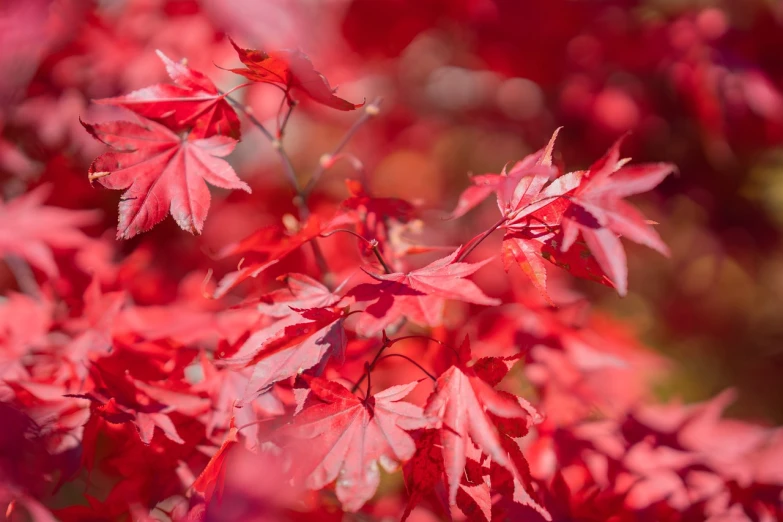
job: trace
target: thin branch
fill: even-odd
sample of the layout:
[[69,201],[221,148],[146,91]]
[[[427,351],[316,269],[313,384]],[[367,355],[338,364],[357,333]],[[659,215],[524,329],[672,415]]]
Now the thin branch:
[[[310,211],[303,196],[302,189],[297,179],[295,171],[291,162],[290,158],[283,148],[282,141],[274,137],[264,125],[251,112],[248,107],[229,96],[225,96],[227,100],[245,115],[248,120],[268,139],[278,154],[282,164],[285,176],[293,188],[296,194],[293,200],[294,205],[297,207],[300,221],[306,220],[310,215]],[[317,242],[314,240],[309,243],[311,245],[316,263],[325,280],[329,279],[330,273],[324,256]]]
[[380,358],[378,362],[389,358],[396,357],[404,359],[414,365],[418,368],[433,381],[438,380],[434,376],[413,359],[405,355],[401,354],[394,353],[392,354],[388,354]]
[[[289,182],[294,188],[297,195],[295,202],[300,213],[300,217],[305,220],[309,215],[309,211],[305,205],[301,197],[302,191],[296,176],[293,166],[289,157],[283,148],[281,141],[273,136],[271,132],[254,116],[248,107],[236,100],[230,96],[226,96],[227,100],[245,115],[245,116],[255,127],[259,129],[262,133],[270,142],[280,158],[283,165],[284,173]],[[301,213],[304,209],[304,214]]]
[[222,93],[227,101],[234,106],[244,114],[252,124],[260,130],[270,142],[274,142],[275,138],[257,118],[253,116],[249,108],[234,98],[224,93]]
[[[281,128],[281,124],[280,117],[287,98],[286,96],[283,96],[276,114],[276,122],[277,128],[276,135],[278,140],[281,140],[282,135]],[[289,109],[290,112],[290,106]]]
[[331,164],[330,160],[339,154],[363,125],[372,118],[379,114],[382,98],[376,98],[373,102],[364,107],[364,111],[361,117],[357,119],[330,154],[324,155],[312,177],[303,190],[302,196],[306,200],[319,180]]
[[286,98],[288,101],[288,109],[284,118],[278,129],[278,139],[282,140],[289,120],[294,108],[297,104],[297,102],[293,100],[289,100]]

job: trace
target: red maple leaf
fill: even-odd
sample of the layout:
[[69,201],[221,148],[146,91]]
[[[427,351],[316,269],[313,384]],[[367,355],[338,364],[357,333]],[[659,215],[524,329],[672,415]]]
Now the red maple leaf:
[[74,377],[82,381],[88,374],[87,365],[93,357],[102,355],[110,351],[112,347],[112,329],[115,321],[124,303],[126,296],[124,292],[113,292],[104,294],[101,290],[99,280],[94,278],[83,295],[84,309],[81,317],[68,321],[65,326],[68,331],[72,333],[73,337],[70,342],[57,352],[62,358],[62,363],[58,369],[59,377]]
[[143,125],[120,121],[98,124],[82,123],[89,133],[115,150],[97,158],[90,167],[89,177],[110,189],[125,190],[119,205],[118,238],[129,238],[150,229],[170,212],[181,229],[200,234],[209,209],[210,195],[206,182],[221,188],[251,191],[250,187],[238,178],[231,166],[220,158],[229,154],[237,142],[229,137],[218,136],[202,139],[193,139],[189,136],[181,136],[154,121],[146,120]]
[[248,405],[237,409],[237,400],[245,395],[252,372],[251,368],[242,369],[224,368],[218,368],[215,363],[202,354],[200,364],[204,376],[203,380],[193,386],[192,391],[197,393],[204,392],[210,400],[212,406],[204,419],[206,436],[210,438],[216,428],[227,429],[231,420],[237,421],[240,425],[247,426],[244,430],[249,449],[258,442],[259,427],[256,421],[260,418],[282,415],[285,411],[282,403],[273,390],[260,395]]
[[275,317],[284,317],[293,313],[293,309],[308,309],[329,307],[341,298],[320,282],[306,275],[294,273],[290,273],[277,279],[286,282],[287,288],[275,290],[255,300],[257,310],[263,314]]
[[[509,169],[504,169],[500,175],[488,174],[472,178],[474,185],[464,191],[451,217],[458,217],[463,215],[492,193],[496,193],[498,206],[502,217],[496,226],[505,230],[502,249],[504,265],[507,271],[514,265],[518,265],[545,299],[552,303],[547,291],[547,270],[550,263],[565,269],[575,275],[607,284],[611,284],[587,249],[583,248],[566,253],[560,252],[559,247],[562,243],[560,224],[564,213],[570,206],[568,195],[579,186],[583,173],[578,171],[554,177],[558,171],[552,164],[552,155],[558,131],[555,131],[547,146],[516,163]],[[463,248],[468,249],[475,242],[483,240],[485,234],[479,234]]]
[[482,305],[497,305],[499,300],[486,296],[478,286],[464,278],[475,273],[492,259],[472,264],[455,261],[461,250],[457,249],[454,253],[444,258],[437,260],[422,268],[405,273],[395,273],[380,275],[368,274],[379,282],[357,285],[347,294],[359,301],[375,301],[367,307],[357,323],[357,330],[364,335],[373,335],[404,318],[421,325],[436,326],[441,324],[445,301],[451,299]]
[[592,165],[584,175],[581,183],[571,196],[571,204],[563,216],[562,225],[564,236],[561,251],[566,252],[575,242],[580,231],[587,246],[595,257],[598,264],[609,277],[621,296],[627,293],[627,266],[625,252],[618,236],[622,236],[654,249],[668,257],[668,249],[652,226],[648,223],[637,209],[624,201],[624,197],[648,191],[660,184],[663,179],[675,170],[673,165],[664,163],[627,166],[628,159],[620,159],[620,138],[602,158]]
[[0,202],[0,255],[14,255],[20,257],[50,277],[57,277],[58,269],[52,250],[60,248],[77,248],[85,246],[91,240],[77,229],[93,223],[98,219],[98,213],[93,211],[80,211],[43,205],[50,191],[50,187],[42,186],[25,194],[5,203]]
[[[440,442],[440,433],[436,430],[425,430],[416,438],[416,452],[406,464],[403,469],[406,481],[406,485],[408,492],[408,501],[402,517],[402,522],[406,520],[415,506],[419,504],[428,493],[436,491],[437,486],[442,483],[445,471]],[[445,493],[438,496],[445,510],[448,511],[448,500]]]
[[516,509],[520,506],[525,506],[537,511],[546,521],[551,521],[552,517],[549,513],[531,494],[533,489],[529,466],[518,444],[509,435],[503,434],[501,438],[501,443],[515,467],[520,473],[516,475],[512,473],[506,468],[490,458],[489,465],[489,476],[492,489],[502,495],[504,500],[493,507],[493,520],[499,513]]
[[354,104],[336,96],[327,79],[315,69],[313,65],[305,54],[297,50],[281,50],[268,53],[258,50],[240,48],[235,42],[231,40],[240,60],[247,68],[230,70],[241,75],[252,81],[273,84],[279,86],[289,96],[296,93],[301,93],[306,95],[317,102],[342,111],[349,111],[361,107],[364,103]]
[[[351,197],[343,201],[342,206],[348,213],[356,227],[356,232],[365,239],[369,241],[375,240],[382,252],[386,252],[386,247],[390,239],[389,237],[390,219],[400,223],[408,223],[414,215],[415,207],[403,199],[388,197],[374,197],[368,192],[360,181],[347,179],[346,184]],[[367,243],[361,242],[360,247],[363,254],[368,255],[370,251]]]
[[160,51],[155,51],[166,67],[167,72],[176,85],[159,84],[140,89],[123,96],[96,100],[97,103],[124,107],[140,115],[161,123],[176,132],[189,130],[195,138],[206,138],[216,135],[222,135],[237,139],[240,135],[240,122],[235,112],[209,78],[181,63],[174,62]]
[[256,277],[282,259],[329,230],[345,224],[345,216],[339,216],[327,222],[323,222],[318,216],[312,215],[295,231],[291,232],[280,225],[274,225],[261,228],[244,239],[226,246],[217,254],[221,258],[243,254],[250,258],[249,262],[245,263],[244,258],[240,268],[225,275],[218,284],[214,294],[216,298],[226,295],[229,291],[248,279]]
[[[523,480],[523,474],[503,446],[499,425],[504,431],[511,429],[523,434],[537,416],[532,407],[520,398],[498,392],[472,368],[466,366],[471,357],[469,342],[467,336],[459,349],[459,361],[443,373],[436,382],[436,387],[425,408],[425,414],[440,419],[441,423],[440,435],[445,469],[449,485],[449,502],[455,504],[462,474],[465,468],[469,438],[496,463],[510,470],[516,478]],[[496,365],[491,365],[492,380],[497,379],[498,373]]]
[[513,165],[511,169],[504,168],[501,174],[485,174],[471,177],[471,185],[461,193],[455,208],[449,215],[450,220],[463,216],[478,205],[493,193],[497,194],[499,209],[504,217],[517,210],[538,194],[546,183],[556,175],[558,170],[552,166],[552,157],[555,141],[560,129],[557,129],[546,146],[538,151],[527,156]]
[[104,358],[90,366],[92,380],[95,382],[95,388],[86,394],[71,395],[76,398],[91,400],[93,413],[103,418],[110,423],[118,424],[130,422],[134,424],[143,443],[148,445],[152,442],[156,426],[169,440],[181,444],[185,444],[169,414],[176,411],[192,417],[209,410],[209,401],[193,395],[164,388],[165,381],[159,386],[148,384],[132,378],[127,369],[123,374],[117,374],[117,367],[122,363],[121,359]]
[[411,458],[417,450],[414,441],[406,431],[424,428],[431,424],[431,420],[423,416],[420,407],[401,400],[416,387],[417,382],[392,387],[362,400],[340,384],[315,377],[310,382],[311,394],[322,401],[306,408],[294,418],[294,422],[281,431],[293,441],[286,447],[294,459],[295,474],[303,480],[306,488],[321,489],[336,480],[336,493],[345,511],[354,512],[373,496],[380,482],[379,465],[391,473],[399,463]]
[[[527,506],[537,511],[547,520],[551,520],[550,514],[529,494],[533,489],[528,465],[517,443],[504,433],[500,433],[500,442],[524,480],[524,484],[507,469],[486,458],[474,443],[467,441],[465,468],[461,476],[456,498],[456,506],[472,521],[506,520],[507,510],[520,506]],[[408,501],[402,520],[407,519],[413,508],[429,494],[434,493],[434,499],[449,513],[445,489],[439,487],[446,480],[441,435],[437,430],[426,430],[416,439],[417,451],[404,468],[408,493]],[[490,362],[497,367],[498,358],[487,358],[483,362]],[[503,498],[497,498],[496,494],[500,494]]]
[[566,253],[560,250],[563,240],[562,231],[551,231],[543,227],[531,227],[518,230],[508,230],[503,238],[502,251],[504,266],[507,271],[514,265],[519,266],[547,302],[553,302],[547,290],[547,278],[549,265],[554,264],[577,277],[591,280],[609,286],[614,286],[583,242],[577,242]]
[[237,352],[227,359],[222,360],[220,365],[234,367],[254,366],[242,402],[251,400],[265,392],[275,383],[299,374],[320,364],[322,368],[331,357],[343,361],[346,339],[343,324],[346,315],[341,311],[325,309],[299,310],[267,327],[253,333]]
[[193,484],[193,488],[197,491],[203,494],[208,503],[212,498],[216,493],[219,502],[224,491],[226,468],[225,463],[229,450],[239,442],[239,432],[232,417],[230,421],[229,429],[219,449],[212,457],[205,468]]

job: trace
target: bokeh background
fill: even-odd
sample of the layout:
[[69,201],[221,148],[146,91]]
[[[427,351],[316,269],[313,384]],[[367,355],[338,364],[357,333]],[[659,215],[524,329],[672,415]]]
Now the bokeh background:
[[[657,386],[661,398],[707,399],[729,386],[740,392],[731,415],[783,423],[783,115],[783,3],[771,0],[694,1],[678,0],[104,0],[4,0],[0,5],[0,182],[6,200],[42,183],[53,185],[49,203],[70,208],[100,208],[104,214],[94,233],[114,227],[118,194],[89,187],[86,168],[102,148],[80,128],[79,117],[94,121],[109,116],[89,100],[117,95],[166,79],[155,48],[210,75],[222,89],[233,87],[241,79],[218,68],[238,66],[226,34],[249,48],[301,48],[349,101],[383,97],[383,116],[372,122],[347,148],[364,162],[375,193],[411,198],[434,215],[452,208],[470,173],[500,172],[504,164],[544,145],[555,128],[563,126],[557,149],[570,168],[586,166],[620,136],[628,133],[623,150],[636,161],[667,161],[677,164],[680,173],[637,202],[654,221],[673,252],[669,260],[629,243],[630,294],[621,300],[609,289],[586,283],[578,284],[598,307],[632,324],[644,342],[674,360],[674,372]],[[271,146],[249,130],[231,160],[257,192],[280,192],[280,209],[263,208],[249,195],[219,193],[200,239],[181,233],[170,220],[119,248],[129,259],[126,278],[138,303],[155,305],[175,298],[178,283],[190,270],[211,268],[217,263],[206,254],[249,233],[289,205],[290,195]],[[312,172],[322,153],[332,148],[356,116],[306,105],[295,112],[285,142],[299,173]],[[245,100],[262,120],[275,118],[280,96],[261,84],[244,90]],[[343,179],[353,173],[348,164],[339,164],[325,177],[321,199],[345,194]],[[473,219],[446,226],[467,227],[493,220],[490,202]],[[0,267],[0,288],[13,289],[18,284],[8,266]],[[157,263],[149,257],[160,250],[178,263]],[[69,296],[67,276],[58,282],[60,295]],[[134,272],[154,273],[135,284]]]

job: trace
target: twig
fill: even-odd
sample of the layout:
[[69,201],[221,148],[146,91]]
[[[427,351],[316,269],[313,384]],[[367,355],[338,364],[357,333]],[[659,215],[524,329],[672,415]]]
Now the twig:
[[365,106],[363,115],[354,122],[354,123],[331,153],[324,156],[317,167],[312,177],[305,187],[302,193],[303,199],[307,199],[315,186],[330,165],[330,160],[339,154],[363,125],[372,118],[379,114],[382,98],[376,98],[373,102]]
[[[247,119],[257,128],[261,131],[264,136],[268,139],[279,156],[283,164],[284,172],[289,182],[295,189],[297,196],[301,196],[301,188],[297,179],[291,162],[280,141],[265,127],[261,121],[256,118],[246,106],[230,96],[224,96],[228,101],[244,114]],[[298,206],[301,212],[301,207]]]
[[279,127],[278,132],[278,139],[282,140],[285,130],[292,112],[297,103],[296,101],[288,99],[289,98],[284,98],[284,100],[288,100],[288,110],[282,122]]
[[[259,129],[266,138],[271,142],[272,146],[278,154],[283,166],[284,174],[293,188],[296,194],[293,200],[294,205],[297,207],[300,221],[306,220],[310,215],[310,211],[303,196],[302,189],[297,179],[296,174],[289,156],[285,151],[281,140],[274,137],[269,131],[249,110],[246,106],[229,96],[225,96],[227,100],[241,111],[254,126]],[[311,246],[317,266],[323,275],[325,280],[329,279],[330,273],[324,256],[316,240],[309,242]]]

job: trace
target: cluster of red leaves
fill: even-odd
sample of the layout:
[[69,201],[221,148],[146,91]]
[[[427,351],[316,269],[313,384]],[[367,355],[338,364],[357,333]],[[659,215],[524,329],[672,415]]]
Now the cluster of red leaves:
[[[668,250],[649,222],[623,198],[654,189],[674,168],[667,164],[632,164],[620,155],[620,140],[586,170],[568,171],[554,162],[556,132],[547,146],[498,173],[475,176],[450,217],[458,220],[492,194],[498,199],[499,220],[472,239],[424,262],[414,255],[444,250],[440,244],[411,248],[397,231],[417,214],[413,203],[375,195],[359,181],[349,181],[350,198],[319,214],[307,206],[311,185],[302,190],[292,176],[298,218],[289,216],[221,249],[217,258],[245,257],[214,286],[191,281],[167,304],[146,305],[133,285],[148,277],[142,253],[117,262],[103,250],[107,245],[78,231],[92,222],[93,214],[44,205],[45,195],[39,188],[0,207],[0,250],[31,294],[10,293],[0,306],[0,411],[4,424],[0,441],[0,499],[10,520],[330,520],[358,510],[373,518],[500,520],[774,520],[783,515],[783,438],[778,430],[721,418],[728,394],[700,406],[656,405],[647,397],[645,379],[662,365],[617,327],[590,316],[582,299],[549,283],[555,270],[627,291],[627,267],[621,236],[666,254]],[[207,185],[251,191],[224,158],[237,145],[243,119],[266,134],[289,170],[283,142],[287,116],[273,135],[242,105],[203,74],[159,54],[173,83],[156,85],[97,102],[124,109],[127,120],[82,124],[92,136],[111,148],[92,163],[87,179],[121,191],[117,237],[127,239],[153,228],[170,213],[183,230],[201,234],[211,201]],[[279,87],[290,114],[302,96],[343,112],[362,108],[339,97],[300,51],[258,52],[233,45],[246,69],[231,69],[248,80]],[[487,238],[502,229],[501,265],[526,275],[494,298],[471,276],[501,263],[494,257],[467,261],[485,251]],[[84,297],[67,302],[49,282],[58,274],[57,257],[74,255],[83,280]],[[341,256],[339,271],[321,249],[335,235],[357,236],[359,246]],[[272,266],[284,269],[276,288],[254,283]],[[294,254],[307,259],[302,271],[288,270]],[[360,121],[378,114],[376,102],[366,105]]]

